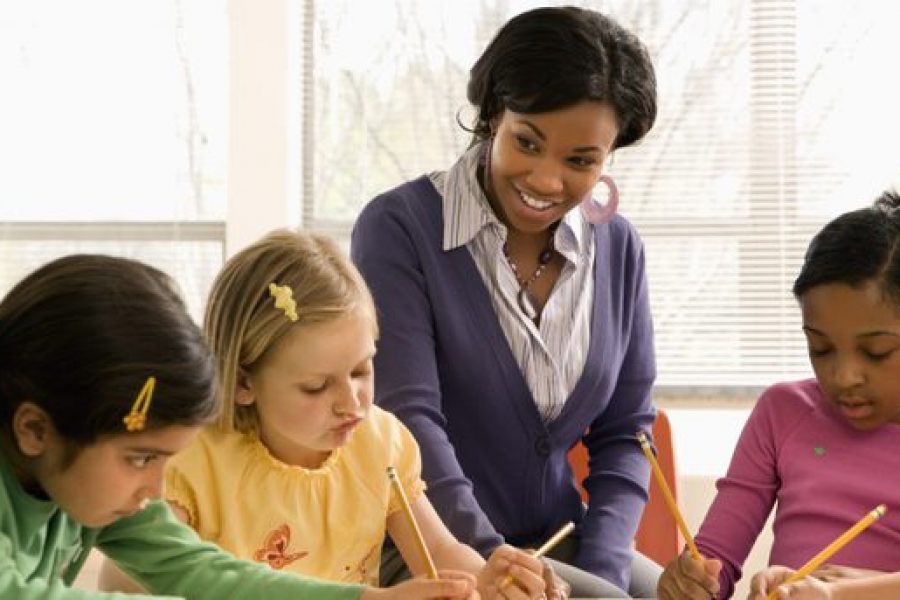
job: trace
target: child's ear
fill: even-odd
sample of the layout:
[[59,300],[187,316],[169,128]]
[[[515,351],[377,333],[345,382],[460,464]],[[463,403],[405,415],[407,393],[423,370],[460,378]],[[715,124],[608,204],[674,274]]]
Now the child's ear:
[[254,400],[254,396],[251,379],[248,373],[242,369],[239,369],[237,375],[234,398],[237,405],[248,406],[253,404]]
[[29,401],[24,401],[17,407],[12,420],[12,428],[15,441],[21,453],[30,458],[37,458],[46,450],[48,439],[55,430],[49,414],[39,406]]

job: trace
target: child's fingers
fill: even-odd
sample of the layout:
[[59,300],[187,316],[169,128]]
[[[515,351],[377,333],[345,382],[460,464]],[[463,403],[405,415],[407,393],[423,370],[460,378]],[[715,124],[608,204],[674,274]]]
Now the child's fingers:
[[721,568],[721,564],[719,560],[702,559],[698,561],[692,558],[689,552],[685,551],[677,558],[676,569],[678,575],[676,579],[679,590],[685,597],[701,599],[714,598],[718,595],[719,587],[718,574]]
[[750,589],[748,595],[747,600],[758,600],[762,599],[764,600],[767,589],[765,577],[763,573],[758,573],[751,578],[750,585]]
[[[681,565],[684,558],[684,553],[669,562],[660,578],[657,588],[657,596],[662,600],[681,600],[685,598],[709,598],[709,595],[703,596],[703,589],[687,576],[685,573],[686,568]],[[695,595],[691,593],[691,588],[696,588],[699,594]]]
[[883,572],[869,569],[865,569],[833,564],[826,564],[813,571],[810,576],[824,582],[833,582],[843,579],[866,578],[883,574]]
[[775,590],[776,598],[780,600],[824,600],[833,597],[826,584],[812,577],[807,577],[802,580],[787,584],[781,584]]
[[768,592],[768,585],[766,579],[765,574],[759,573],[752,578],[750,584],[750,589],[746,600],[765,600]]
[[474,579],[470,574],[453,571],[439,571],[439,579],[435,580],[422,578],[416,578],[406,583],[403,596],[406,597],[408,591],[410,597],[423,600],[446,598],[457,600],[463,600],[469,598],[475,589]]
[[753,600],[765,600],[769,591],[777,586],[789,578],[793,574],[793,570],[786,567],[778,566],[771,566],[753,576],[750,583],[750,595],[747,597]]
[[440,569],[438,573],[439,580],[447,580],[455,582],[461,582],[472,588],[476,587],[476,577],[470,573],[451,569]]
[[794,592],[794,584],[784,584],[778,586],[775,590],[775,597],[779,600],[789,600],[792,596]]
[[657,590],[659,599],[668,600],[708,600],[717,596],[719,588],[718,575],[721,565],[719,561],[709,560],[695,561],[686,551],[667,565],[659,581]]

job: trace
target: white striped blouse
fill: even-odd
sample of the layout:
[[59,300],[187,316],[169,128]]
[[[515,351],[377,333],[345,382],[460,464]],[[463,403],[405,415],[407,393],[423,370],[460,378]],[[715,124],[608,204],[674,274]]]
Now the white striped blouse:
[[591,227],[578,209],[570,210],[555,231],[554,247],[565,259],[563,269],[543,309],[539,325],[535,325],[520,309],[516,300],[520,286],[502,251],[507,235],[507,228],[494,214],[477,180],[477,168],[484,144],[480,144],[467,151],[447,172],[430,173],[430,178],[443,199],[443,251],[449,251],[465,244],[469,250],[492,300],[494,311],[544,422],[548,423],[559,415],[582,373],[588,352],[594,291],[594,247]]

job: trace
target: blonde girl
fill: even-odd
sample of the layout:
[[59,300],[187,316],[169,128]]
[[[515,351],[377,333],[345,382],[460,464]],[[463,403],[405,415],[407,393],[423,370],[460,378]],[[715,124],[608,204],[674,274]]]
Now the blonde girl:
[[[436,566],[475,573],[481,597],[538,598],[544,591],[542,563],[526,553],[504,545],[486,562],[473,550],[456,541],[437,516],[424,493],[418,447],[408,430],[392,415],[373,405],[373,360],[378,329],[372,298],[358,273],[332,241],[318,235],[282,230],[269,234],[228,261],[212,287],[204,323],[208,343],[216,359],[225,406],[215,426],[207,429],[191,447],[172,461],[167,473],[167,497],[178,515],[202,536],[241,557],[267,564],[270,568],[342,582],[377,585],[382,543],[387,532],[394,539],[415,576],[427,573],[427,565],[385,471],[394,466]],[[504,583],[509,574],[515,583]]]

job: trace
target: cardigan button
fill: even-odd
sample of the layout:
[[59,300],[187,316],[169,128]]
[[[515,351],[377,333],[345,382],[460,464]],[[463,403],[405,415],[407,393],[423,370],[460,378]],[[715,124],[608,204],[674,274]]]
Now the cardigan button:
[[535,445],[535,449],[538,455],[544,457],[549,456],[551,449],[550,442],[547,436],[542,436],[536,439]]

